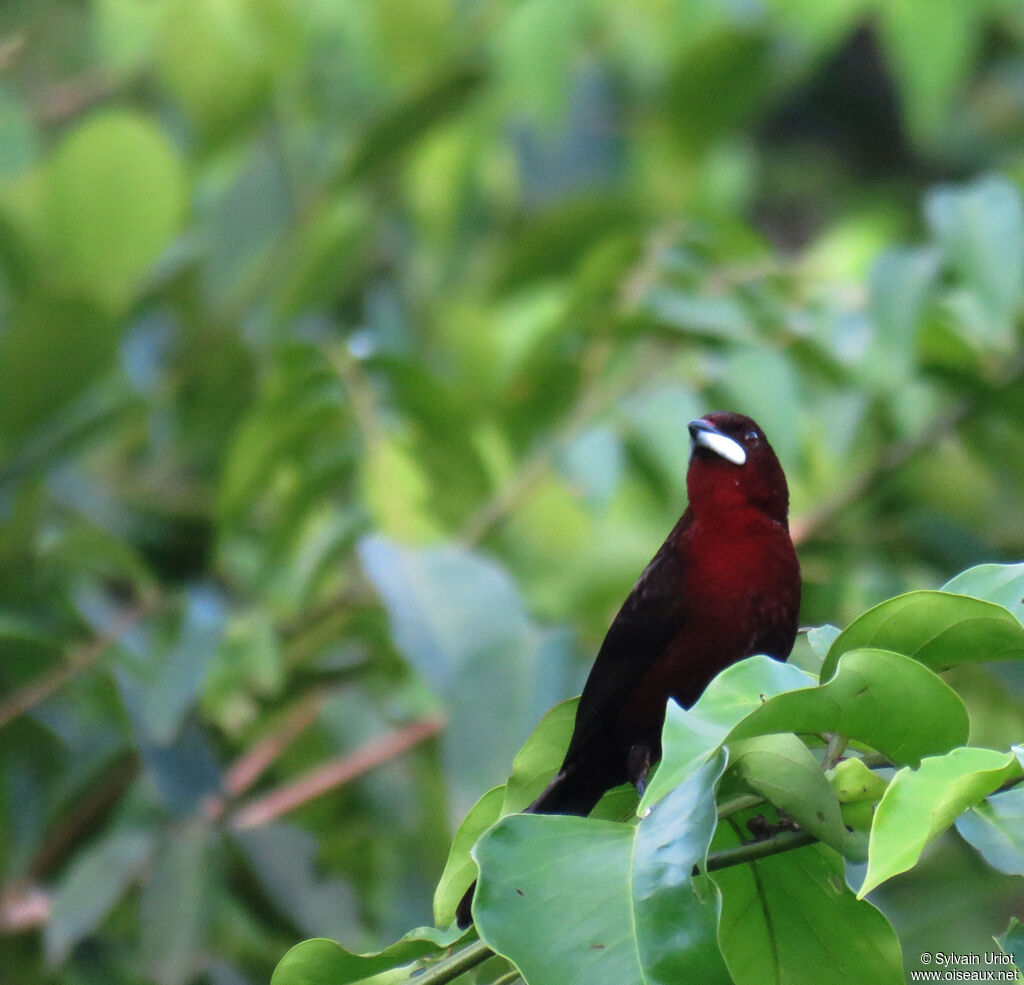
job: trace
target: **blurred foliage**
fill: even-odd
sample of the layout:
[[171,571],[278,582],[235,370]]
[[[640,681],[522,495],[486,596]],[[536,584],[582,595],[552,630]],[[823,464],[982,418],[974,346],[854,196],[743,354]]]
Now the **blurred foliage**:
[[[261,983],[295,939],[324,933],[359,951],[383,946],[428,917],[455,822],[496,781],[544,710],[576,690],[612,613],[685,504],[686,420],[713,407],[745,411],[763,423],[788,472],[805,581],[804,622],[844,624],[867,606],[906,588],[935,587],[972,562],[1016,560],[1024,553],[1024,400],[1021,322],[1024,279],[1024,14],[1007,0],[878,0],[642,3],[298,0],[8,0],[0,10],[0,945],[0,979],[25,983]],[[1022,897],[1016,877],[994,882],[952,835],[925,865],[878,893],[907,948],[981,951]],[[1024,692],[1015,671],[964,666],[952,672],[971,716],[972,741],[1001,748],[1024,732],[1022,715],[992,695]]]

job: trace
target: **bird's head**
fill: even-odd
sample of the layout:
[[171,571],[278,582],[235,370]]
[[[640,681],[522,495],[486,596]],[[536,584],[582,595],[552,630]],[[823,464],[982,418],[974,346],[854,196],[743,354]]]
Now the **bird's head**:
[[760,427],[751,418],[733,412],[712,412],[690,422],[691,450],[687,484],[690,505],[697,512],[741,506],[752,506],[785,525],[788,514],[788,489],[784,473],[772,448]]

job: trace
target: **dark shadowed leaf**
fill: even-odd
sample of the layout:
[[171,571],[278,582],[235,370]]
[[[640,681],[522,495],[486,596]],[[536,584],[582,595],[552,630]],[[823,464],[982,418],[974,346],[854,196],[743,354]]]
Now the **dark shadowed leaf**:
[[[735,985],[861,985],[868,982],[889,985],[900,985],[904,982],[899,941],[885,917],[871,904],[856,898],[845,883],[842,857],[825,845],[817,844],[715,872],[713,876],[722,893],[722,912],[718,940]],[[738,822],[720,824],[712,849],[716,851],[735,846],[741,841]]]

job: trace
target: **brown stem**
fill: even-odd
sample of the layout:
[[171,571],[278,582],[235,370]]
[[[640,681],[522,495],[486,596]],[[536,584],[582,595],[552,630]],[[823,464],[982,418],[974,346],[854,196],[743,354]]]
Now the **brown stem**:
[[17,691],[0,704],[0,729],[47,699],[80,673],[95,664],[122,634],[134,626],[156,606],[152,600],[140,603],[119,616],[110,630],[94,639],[72,649],[65,663],[53,668]]
[[444,719],[428,719],[415,722],[400,730],[371,741],[350,754],[332,760],[295,781],[280,787],[236,809],[229,817],[229,825],[236,830],[243,830],[263,825],[384,763],[396,758],[412,747],[442,731],[446,724]]
[[228,795],[236,797],[247,791],[264,772],[276,761],[298,736],[316,720],[322,709],[326,696],[323,691],[318,690],[307,696],[295,705],[278,728],[264,737],[238,758],[225,774],[223,786]]

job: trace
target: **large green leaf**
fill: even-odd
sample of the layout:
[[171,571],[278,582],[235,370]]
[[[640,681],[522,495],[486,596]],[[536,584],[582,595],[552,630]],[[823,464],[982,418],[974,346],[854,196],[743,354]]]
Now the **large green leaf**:
[[1003,606],[1024,624],[1024,563],[1019,564],[981,564],[968,569],[955,576],[942,587],[942,591],[983,599]]
[[[735,985],[865,985],[900,985],[903,981],[899,939],[883,915],[866,901],[858,900],[845,883],[842,857],[825,845],[817,844],[715,872],[713,877],[722,892],[722,913],[719,934],[720,946]],[[736,846],[741,841],[738,822],[720,824],[713,846],[716,851]]]
[[438,955],[462,935],[462,931],[439,931],[433,928],[419,928],[410,932],[393,945],[379,952],[364,954],[350,952],[333,940],[317,938],[301,942],[290,949],[279,962],[272,976],[271,985],[347,985],[380,973],[409,964],[423,957]]
[[982,854],[987,862],[999,871],[1013,875],[1024,875],[1024,789],[1020,787],[992,795],[957,818],[956,827],[960,835]]
[[[894,0],[879,7],[880,34],[890,63],[899,83],[898,90],[912,135],[923,141],[934,141],[946,126],[954,99],[968,78],[981,40],[981,7],[952,0]],[[933,57],[936,50],[944,52],[941,59]]]
[[685,969],[695,969],[700,982],[729,982],[714,942],[718,900],[703,882],[698,893],[692,879],[693,866],[704,858],[715,826],[714,788],[726,762],[722,753],[707,759],[690,777],[660,800],[645,819],[635,826],[567,816],[511,815],[491,828],[474,850],[482,871],[473,912],[482,939],[518,966],[531,985],[564,985],[573,981],[622,985],[679,982]]
[[111,111],[92,116],[66,138],[48,161],[42,179],[35,231],[49,275],[64,289],[116,312],[121,310],[135,297],[148,270],[171,240],[185,211],[186,191],[181,162],[164,133],[150,119],[123,111]]
[[457,814],[473,804],[480,790],[495,784],[543,709],[549,707],[559,694],[558,665],[566,656],[562,649],[545,647],[545,637],[529,618],[517,587],[503,568],[481,556],[453,547],[409,552],[378,536],[363,540],[359,552],[367,573],[385,602],[396,647],[448,704],[451,720],[440,741],[447,774],[452,787]]
[[505,785],[493,788],[483,795],[469,811],[457,830],[452,842],[448,857],[435,891],[433,902],[434,923],[442,927],[448,926],[455,919],[456,909],[463,895],[476,877],[477,868],[471,857],[471,850],[481,835],[503,815],[502,806],[506,796]]
[[814,678],[797,667],[779,662],[761,654],[733,664],[717,675],[691,709],[684,710],[671,700],[668,704],[662,738],[663,752],[662,764],[651,780],[638,810],[641,814],[694,772],[718,749],[736,725],[761,706],[763,700],[790,690],[806,688],[814,683]]
[[868,647],[890,650],[906,655],[938,671],[962,664],[1017,659],[1024,659],[1024,626],[1003,607],[990,602],[942,591],[916,591],[887,600],[868,610],[850,624],[834,641],[823,666],[821,678],[823,682],[833,675],[840,656],[850,650]]
[[854,649],[843,653],[834,676],[818,687],[797,690],[772,698],[756,709],[731,731],[732,739],[767,733],[789,731],[808,734],[832,732],[860,741],[886,754],[896,763],[915,763],[923,756],[944,752],[967,741],[970,724],[965,707],[956,693],[930,670],[910,658],[884,650]]
[[868,869],[858,895],[862,897],[888,879],[913,867],[927,844],[949,827],[962,812],[979,803],[1008,779],[1021,775],[1022,769],[1015,756],[988,749],[961,747],[941,756],[924,759],[917,770],[905,768],[896,773],[877,807],[870,835]]

